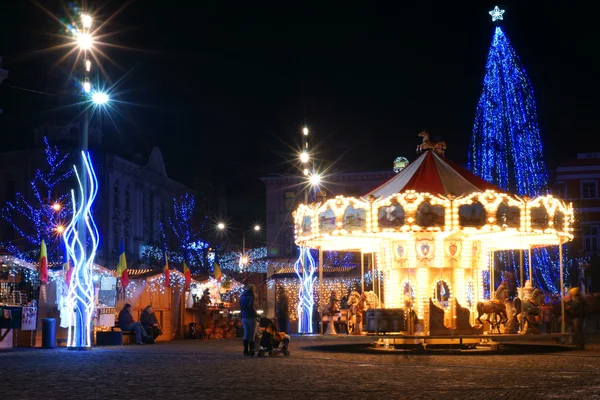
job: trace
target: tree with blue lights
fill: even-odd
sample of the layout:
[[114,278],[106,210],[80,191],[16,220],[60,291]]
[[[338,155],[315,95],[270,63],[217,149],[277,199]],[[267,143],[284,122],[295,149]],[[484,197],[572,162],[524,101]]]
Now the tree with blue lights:
[[188,265],[193,272],[203,268],[206,263],[206,252],[209,246],[203,239],[202,233],[206,219],[204,217],[200,222],[200,226],[197,225],[198,221],[196,217],[196,200],[194,196],[187,193],[173,200],[173,218],[169,218],[169,224],[173,233],[177,247],[177,251],[187,260]]
[[[7,239],[3,244],[8,252],[16,257],[35,264],[39,257],[39,252],[42,238],[51,244],[54,240],[58,241],[72,213],[72,209],[69,205],[69,194],[60,192],[60,183],[72,176],[72,170],[67,160],[69,154],[61,154],[57,146],[51,146],[48,139],[44,136],[46,165],[42,168],[38,169],[30,182],[32,197],[28,197],[22,193],[15,193],[15,201],[8,201],[1,210],[1,215],[4,220],[9,223],[19,239]],[[61,245],[48,245],[48,264],[62,263],[64,252]]]
[[[500,26],[496,26],[488,56],[482,93],[477,107],[471,144],[469,168],[477,175],[503,189],[522,196],[526,195],[531,197],[547,193],[548,180],[546,166],[544,161],[534,93],[531,83],[519,58],[507,37]],[[558,261],[556,257],[550,257],[546,249],[535,249],[533,252],[534,280],[541,287],[556,293],[558,287],[559,273]],[[518,255],[513,252],[497,252],[497,262],[516,273],[519,269]],[[503,11],[496,8],[490,12],[494,21],[502,20]]]

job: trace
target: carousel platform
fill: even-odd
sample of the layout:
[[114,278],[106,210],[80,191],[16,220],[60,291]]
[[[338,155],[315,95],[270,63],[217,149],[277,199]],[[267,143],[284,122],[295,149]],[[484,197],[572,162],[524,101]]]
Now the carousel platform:
[[530,335],[514,334],[489,334],[467,335],[406,335],[399,333],[388,333],[384,334],[368,334],[367,336],[378,340],[373,343],[373,347],[377,349],[389,350],[400,349],[445,349],[468,350],[480,349],[499,350],[502,346],[507,345],[542,346],[555,346],[559,347],[570,346],[571,340],[571,334],[567,333],[563,334],[561,333]]

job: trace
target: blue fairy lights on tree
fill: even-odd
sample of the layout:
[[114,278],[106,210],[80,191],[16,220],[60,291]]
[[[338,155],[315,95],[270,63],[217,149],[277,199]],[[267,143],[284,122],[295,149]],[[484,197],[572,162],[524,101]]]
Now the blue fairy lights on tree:
[[[548,179],[546,166],[543,156],[543,151],[533,87],[517,54],[500,26],[496,26],[486,65],[486,72],[483,83],[483,88],[476,112],[469,158],[469,169],[477,175],[501,188],[522,196],[534,196],[547,194],[548,188]],[[534,280],[540,286],[553,292],[557,292],[559,277],[559,265],[557,257],[551,257],[546,249],[533,249],[532,256],[535,276]],[[514,252],[497,252],[496,262],[519,275],[519,255]],[[489,12],[493,21],[502,21],[504,11],[497,8]],[[524,254],[526,266],[528,254]]]
[[16,193],[14,201],[7,201],[1,211],[2,218],[9,223],[19,239],[6,239],[2,244],[11,255],[29,262],[36,263],[39,257],[39,252],[42,238],[48,242],[48,264],[62,264],[64,252],[61,245],[51,245],[54,241],[58,241],[64,230],[72,213],[72,208],[69,204],[69,191],[62,192],[60,184],[72,176],[72,169],[67,161],[69,154],[62,154],[56,145],[52,146],[44,136],[46,165],[37,170],[30,183],[32,196],[29,197],[22,193]]

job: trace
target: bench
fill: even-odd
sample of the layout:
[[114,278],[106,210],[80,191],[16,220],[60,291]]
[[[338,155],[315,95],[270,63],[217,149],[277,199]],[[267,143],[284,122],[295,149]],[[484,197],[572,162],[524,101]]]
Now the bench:
[[123,339],[122,341],[123,336],[128,338],[128,343],[132,343],[131,338],[135,338],[136,333],[133,331],[122,330],[120,327],[118,320],[115,320],[115,324],[111,329],[110,333],[120,333],[121,338],[120,339],[121,344],[123,344]]

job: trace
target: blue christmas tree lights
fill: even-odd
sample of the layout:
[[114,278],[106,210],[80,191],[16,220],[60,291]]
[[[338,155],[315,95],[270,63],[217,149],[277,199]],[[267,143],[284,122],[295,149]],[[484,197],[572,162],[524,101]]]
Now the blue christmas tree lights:
[[10,255],[31,263],[38,263],[40,247],[42,238],[48,243],[48,265],[62,265],[63,250],[61,245],[52,245],[54,240],[58,240],[64,228],[65,221],[71,216],[71,208],[68,202],[68,191],[60,194],[60,184],[72,175],[72,170],[64,164],[69,154],[61,154],[57,146],[51,146],[48,139],[44,136],[46,166],[37,170],[30,184],[32,190],[33,198],[27,198],[23,193],[15,193],[15,201],[8,201],[2,209],[2,218],[11,225],[19,239],[18,241],[7,240],[2,244]]
[[[482,93],[477,107],[469,157],[469,168],[477,175],[503,189],[519,195],[532,197],[547,194],[548,188],[548,178],[543,152],[533,88],[520,60],[504,32],[497,26],[494,34],[487,61]],[[532,282],[545,289],[554,293],[558,291],[559,283],[559,265],[558,254],[550,255],[546,248],[532,250],[532,256],[534,276]],[[502,268],[515,273],[518,283],[522,286],[519,277],[520,262],[518,254],[514,252],[496,252],[495,262]],[[489,13],[495,20],[501,20],[504,11],[496,9]],[[528,254],[524,254],[524,265],[529,265]],[[525,279],[532,279],[528,275],[528,268],[525,268],[526,274]],[[489,275],[484,278],[489,284]]]

